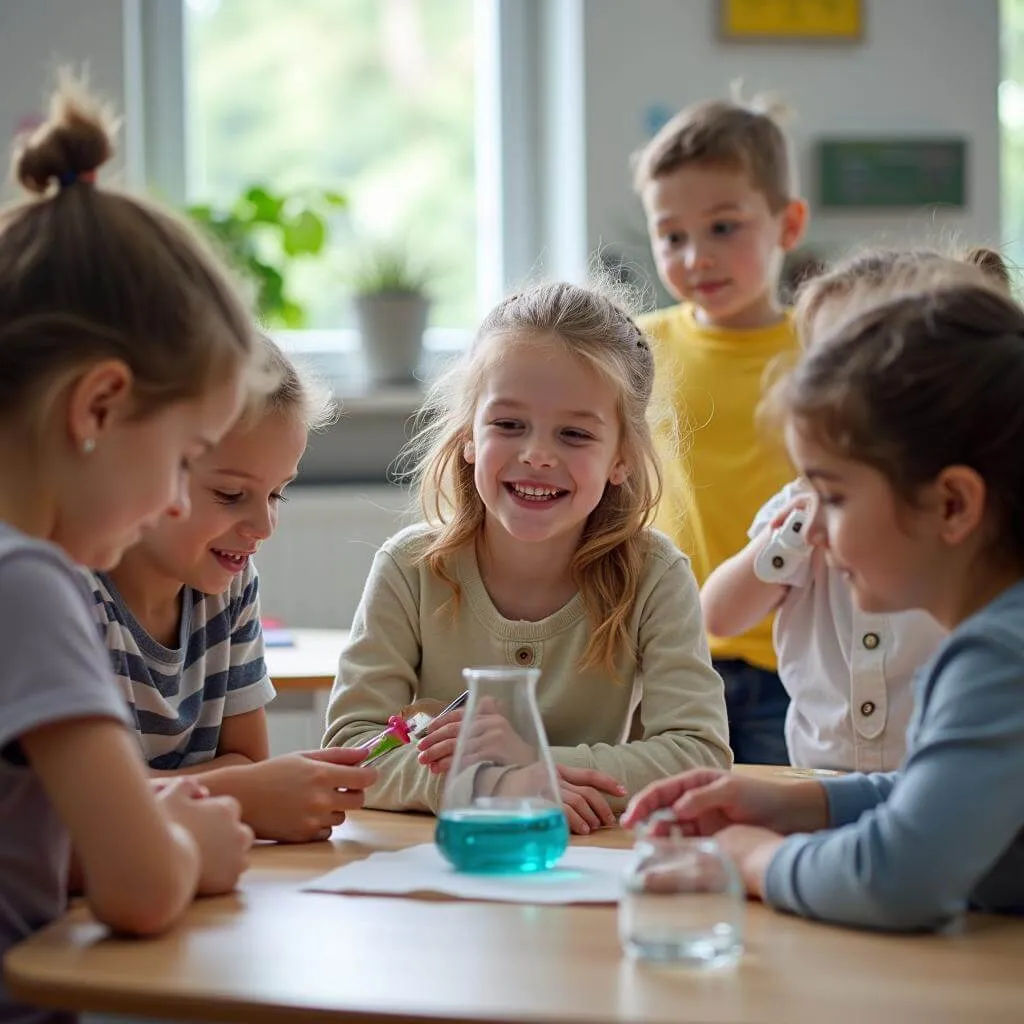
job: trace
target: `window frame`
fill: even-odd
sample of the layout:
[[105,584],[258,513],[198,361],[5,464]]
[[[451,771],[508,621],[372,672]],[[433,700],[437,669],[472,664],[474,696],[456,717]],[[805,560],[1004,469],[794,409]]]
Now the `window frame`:
[[[525,280],[533,271],[542,229],[538,212],[542,206],[538,176],[538,48],[542,0],[475,0],[477,42],[476,151],[478,246],[476,275],[478,312],[488,310],[509,287]],[[187,201],[186,0],[143,0],[135,20],[139,39],[136,64],[141,69],[142,179],[153,193],[180,209]],[[275,331],[285,349],[321,363],[339,384],[348,374],[349,356],[358,350],[358,332],[350,327],[327,330]],[[467,345],[473,329],[429,328],[423,342],[429,358],[460,351]]]

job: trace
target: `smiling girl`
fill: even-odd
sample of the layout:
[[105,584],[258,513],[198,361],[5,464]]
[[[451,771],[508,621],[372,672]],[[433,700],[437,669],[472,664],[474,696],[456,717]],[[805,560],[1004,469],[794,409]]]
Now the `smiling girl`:
[[270,758],[265,707],[275,696],[265,665],[257,575],[252,558],[274,531],[286,487],[297,474],[310,430],[323,426],[332,416],[331,400],[297,370],[269,338],[261,338],[261,355],[276,386],[266,397],[253,401],[239,423],[195,466],[189,496],[190,516],[170,512],[148,531],[112,571],[92,576],[94,607],[130,708],[145,758],[154,775],[192,775],[212,793],[234,796],[241,805],[243,818],[259,838],[292,841],[324,839],[362,799],[362,791],[376,773],[355,766],[362,758],[354,751],[315,751]]
[[[730,763],[722,683],[709,661],[694,578],[687,559],[647,525],[661,488],[647,417],[654,367],[648,341],[627,313],[595,291],[565,283],[534,287],[502,302],[486,317],[469,352],[429,400],[425,451],[418,465],[425,522],[395,535],[377,554],[343,655],[328,714],[325,745],[355,745],[380,730],[391,714],[415,699],[434,698],[446,703],[462,691],[461,668],[473,665],[533,666],[542,670],[537,700],[561,777],[569,824],[580,833],[612,822],[626,795],[680,767]],[[437,811],[460,725],[458,713],[436,722],[419,745],[394,752],[381,762],[379,784],[367,793],[370,807]],[[498,743],[487,755],[491,764],[509,764],[515,745]],[[638,707],[638,737],[626,741]]]

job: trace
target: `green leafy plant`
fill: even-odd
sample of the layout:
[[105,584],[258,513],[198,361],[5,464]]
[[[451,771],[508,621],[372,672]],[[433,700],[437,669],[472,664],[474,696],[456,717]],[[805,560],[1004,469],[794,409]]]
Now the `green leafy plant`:
[[250,186],[228,208],[196,203],[186,208],[187,215],[209,234],[235,268],[255,285],[258,312],[262,321],[269,326],[300,328],[306,324],[306,310],[288,291],[288,272],[294,260],[320,255],[328,238],[330,214],[347,206],[347,199],[337,191],[313,190],[290,193],[276,193],[259,184]]
[[388,242],[375,242],[357,249],[357,256],[349,274],[350,289],[355,296],[427,294],[433,276],[431,272],[414,258],[405,244],[392,241]]

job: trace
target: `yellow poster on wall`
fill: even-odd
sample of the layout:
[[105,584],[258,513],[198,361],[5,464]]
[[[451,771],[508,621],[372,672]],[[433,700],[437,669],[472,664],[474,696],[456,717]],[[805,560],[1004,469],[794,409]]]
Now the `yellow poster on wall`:
[[842,42],[859,40],[863,34],[863,0],[718,0],[720,32],[723,39],[733,41],[780,41],[793,40]]

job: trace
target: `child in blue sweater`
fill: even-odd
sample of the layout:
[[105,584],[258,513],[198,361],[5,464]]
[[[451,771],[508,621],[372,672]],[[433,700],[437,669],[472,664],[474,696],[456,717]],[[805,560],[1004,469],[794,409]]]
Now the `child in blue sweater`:
[[931,929],[945,925],[968,908],[1024,914],[1024,549],[1024,311],[978,277],[946,270],[943,280],[894,288],[888,299],[876,297],[814,349],[777,391],[790,455],[818,494],[817,538],[830,564],[847,577],[859,609],[873,613],[923,608],[951,633],[916,679],[906,761],[898,772],[781,784],[710,770],[696,770],[656,784],[636,797],[622,821],[631,826],[659,807],[671,806],[686,832],[714,835],[740,867],[748,891],[778,909],[843,924],[898,930]]

